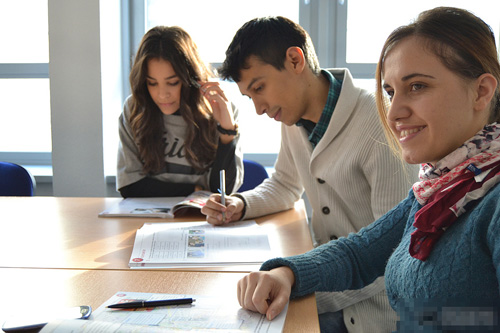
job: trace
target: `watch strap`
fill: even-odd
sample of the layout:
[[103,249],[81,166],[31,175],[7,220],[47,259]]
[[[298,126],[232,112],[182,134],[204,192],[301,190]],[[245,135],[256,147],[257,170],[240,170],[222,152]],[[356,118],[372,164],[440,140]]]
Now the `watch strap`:
[[234,136],[238,134],[238,126],[239,125],[235,124],[235,129],[233,130],[228,130],[221,127],[219,123],[217,126],[217,128],[218,132],[222,134],[228,135],[232,135]]

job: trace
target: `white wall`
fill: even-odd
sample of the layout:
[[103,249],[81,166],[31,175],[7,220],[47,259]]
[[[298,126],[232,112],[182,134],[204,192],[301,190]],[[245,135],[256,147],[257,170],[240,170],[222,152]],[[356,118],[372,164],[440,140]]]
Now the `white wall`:
[[105,181],[103,163],[103,151],[100,44],[99,0],[74,1],[70,0],[48,0],[49,29],[49,64],[52,136],[53,192],[54,196],[105,196]]

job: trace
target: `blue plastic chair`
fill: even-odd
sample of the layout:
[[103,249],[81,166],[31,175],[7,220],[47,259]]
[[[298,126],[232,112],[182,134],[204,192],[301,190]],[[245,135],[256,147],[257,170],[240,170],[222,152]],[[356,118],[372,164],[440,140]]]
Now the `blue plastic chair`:
[[238,190],[238,192],[241,192],[253,189],[260,184],[267,178],[269,177],[267,172],[264,167],[260,164],[254,161],[243,159],[244,171],[244,177],[242,186]]
[[23,167],[19,165],[13,163],[7,162],[0,162],[0,196],[33,196],[36,184],[34,179],[30,172]]

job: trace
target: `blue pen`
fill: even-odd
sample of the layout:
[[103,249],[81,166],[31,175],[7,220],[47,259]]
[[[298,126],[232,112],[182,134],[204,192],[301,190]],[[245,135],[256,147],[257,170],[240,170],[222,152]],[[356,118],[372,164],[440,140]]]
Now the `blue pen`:
[[[221,194],[221,204],[225,206],[225,194],[226,190],[225,185],[225,170],[220,170],[220,188],[219,190]],[[225,212],[222,212],[222,222],[225,222]]]

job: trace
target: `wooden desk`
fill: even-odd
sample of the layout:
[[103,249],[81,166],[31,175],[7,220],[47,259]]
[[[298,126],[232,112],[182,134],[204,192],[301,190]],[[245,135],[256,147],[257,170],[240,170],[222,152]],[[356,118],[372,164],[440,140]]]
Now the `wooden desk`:
[[[146,222],[164,222],[173,221],[172,219],[136,218],[99,218],[98,213],[121,200],[120,198],[71,198],[49,197],[0,197],[1,216],[0,225],[0,267],[87,269],[127,269],[135,238],[136,230]],[[313,248],[307,223],[303,201],[299,201],[294,209],[256,219],[259,224],[268,230],[270,243],[275,256],[288,256],[303,253]],[[227,267],[205,269],[220,271],[246,271],[257,270],[259,266],[233,266]],[[175,219],[176,221],[205,220],[201,215],[194,218]]]
[[[243,273],[230,273],[235,267],[226,268],[224,272],[171,271],[163,270],[148,271],[144,270],[129,270],[128,265],[137,229],[147,222],[166,222],[172,219],[118,218],[98,218],[98,213],[118,202],[120,198],[67,198],[45,197],[0,197],[0,207],[2,211],[0,222],[0,277],[0,324],[8,314],[29,300],[40,299],[47,306],[65,306],[90,305],[95,309],[118,291],[173,293],[186,293],[204,295],[229,295],[237,305],[236,286]],[[271,215],[255,220],[263,227],[268,229],[271,246],[276,256],[286,256],[304,253],[313,247],[306,219],[304,205],[301,201],[291,210]],[[315,296],[311,296],[290,302],[284,332],[319,332]],[[176,221],[188,221],[203,220],[202,215],[195,218],[176,219]],[[240,271],[257,269],[257,266],[247,266]]]
[[[2,282],[0,286],[0,326],[9,315],[26,308],[28,302],[43,304],[48,307],[69,307],[83,305],[89,305],[96,309],[118,291],[150,292],[178,294],[216,295],[225,297],[239,308],[236,296],[237,281],[245,275],[241,273],[217,272],[138,271],[124,270],[90,270],[44,269],[0,268],[0,274]],[[319,332],[315,297],[311,295],[290,302],[283,332]]]

